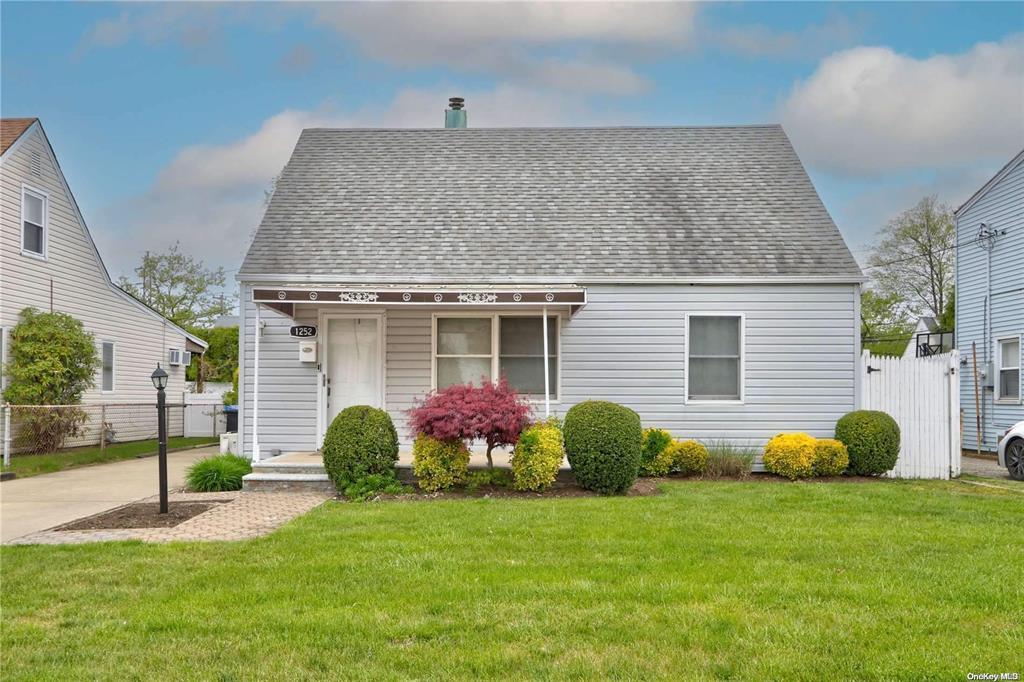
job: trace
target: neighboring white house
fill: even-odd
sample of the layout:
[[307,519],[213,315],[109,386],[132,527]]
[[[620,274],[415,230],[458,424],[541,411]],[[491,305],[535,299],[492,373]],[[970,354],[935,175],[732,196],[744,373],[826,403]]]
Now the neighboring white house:
[[191,335],[116,286],[106,270],[38,118],[2,120],[0,214],[0,328],[0,360],[6,363],[10,329],[18,322],[20,312],[27,307],[66,313],[81,321],[94,338],[101,365],[96,374],[94,387],[83,396],[83,403],[154,403],[155,397],[150,375],[159,362],[168,372],[168,401],[179,402],[185,388],[185,371],[190,353],[205,351],[206,342]]
[[955,212],[957,245],[956,304],[956,339],[962,363],[960,378],[964,449],[994,451],[1002,432],[1024,418],[1022,370],[1024,366],[1024,151],[1021,151]]
[[937,320],[930,316],[921,316],[902,356],[906,358],[927,357],[950,351],[954,348],[954,336],[952,331],[942,329]]
[[505,375],[515,388],[535,401],[537,415],[560,414],[586,398],[616,401],[637,410],[645,425],[667,428],[679,436],[760,446],[780,430],[832,437],[836,420],[858,405],[860,270],[779,125],[717,127],[304,130],[282,174],[241,269],[241,444],[246,456],[317,449],[334,414],[352,404],[373,404],[391,413],[404,443],[410,443],[406,410],[435,387]]

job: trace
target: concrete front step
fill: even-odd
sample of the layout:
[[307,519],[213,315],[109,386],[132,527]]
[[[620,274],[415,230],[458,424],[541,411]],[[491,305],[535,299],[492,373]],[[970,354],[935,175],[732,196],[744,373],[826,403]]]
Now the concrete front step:
[[321,491],[334,492],[334,486],[326,473],[268,473],[255,471],[243,477],[243,491]]
[[258,463],[252,466],[253,473],[270,474],[325,474],[326,472],[322,464],[288,463]]

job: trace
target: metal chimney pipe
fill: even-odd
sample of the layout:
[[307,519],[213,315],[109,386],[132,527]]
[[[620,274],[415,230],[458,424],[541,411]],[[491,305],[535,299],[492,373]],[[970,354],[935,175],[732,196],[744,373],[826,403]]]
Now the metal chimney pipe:
[[464,108],[464,98],[460,97],[451,97],[449,100],[449,107],[445,112],[445,129],[467,128],[467,114]]

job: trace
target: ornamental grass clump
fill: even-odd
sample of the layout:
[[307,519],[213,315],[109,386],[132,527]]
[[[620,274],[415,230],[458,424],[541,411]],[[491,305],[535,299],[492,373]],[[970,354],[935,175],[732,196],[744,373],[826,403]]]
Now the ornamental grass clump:
[[326,432],[322,448],[324,466],[331,480],[339,491],[343,491],[353,482],[374,475],[394,475],[399,449],[396,429],[388,413],[383,410],[364,405],[347,407],[334,418]]
[[714,441],[709,448],[707,467],[703,475],[707,478],[728,478],[745,479],[751,475],[753,462],[755,458],[755,451],[751,448],[740,446],[726,440]]
[[898,458],[900,446],[900,428],[892,417],[882,411],[858,410],[845,415],[836,423],[835,438],[845,444],[848,449],[849,460],[848,473],[865,476],[881,475],[893,469]]
[[413,453],[413,470],[420,488],[429,493],[449,489],[466,481],[470,456],[469,449],[463,441],[457,439],[444,441],[428,436],[421,435],[414,440]]
[[769,440],[765,447],[763,461],[767,471],[794,480],[814,476],[814,470],[816,439],[808,434],[804,433],[781,433]]
[[654,428],[648,428],[643,431],[643,438],[641,460],[639,472],[640,476],[665,476],[671,471],[673,464],[673,456],[669,449],[673,439],[670,433],[664,429]]
[[841,442],[834,439],[817,439],[815,446],[815,452],[813,468],[815,476],[838,476],[844,473],[849,463],[848,448]]
[[510,463],[513,479],[513,487],[517,490],[542,491],[550,487],[555,481],[565,455],[562,432],[555,421],[545,421],[529,427],[521,434],[510,459]]
[[243,477],[251,472],[251,464],[248,459],[230,453],[207,457],[199,460],[189,467],[186,478],[187,484],[189,489],[196,492],[220,492],[241,490]]
[[584,401],[572,407],[566,415],[564,422],[564,440],[567,457],[577,482],[583,487],[604,494],[622,493],[629,489],[637,478],[641,458],[642,430],[640,419],[636,412],[628,408],[614,403],[602,401]]
[[684,475],[697,475],[702,474],[707,470],[708,456],[708,449],[698,441],[693,440],[677,441],[672,442],[668,449],[671,457],[673,470]]

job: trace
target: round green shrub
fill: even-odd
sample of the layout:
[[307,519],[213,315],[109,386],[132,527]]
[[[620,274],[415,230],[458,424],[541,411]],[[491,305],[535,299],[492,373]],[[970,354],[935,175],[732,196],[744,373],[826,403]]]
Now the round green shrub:
[[522,432],[511,456],[510,463],[513,479],[513,487],[518,490],[542,491],[554,483],[564,457],[564,450],[562,433],[555,422],[543,422],[529,427]]
[[614,403],[601,401],[585,401],[574,406],[567,413],[564,422],[564,437],[567,456],[577,482],[583,487],[605,494],[621,493],[629,489],[637,478],[641,458],[642,432],[640,418],[633,410]]
[[648,428],[643,431],[643,436],[641,462],[639,472],[640,476],[666,476],[670,471],[673,464],[672,456],[668,449],[672,442],[672,436],[667,430],[655,428]]
[[834,439],[817,439],[815,446],[813,470],[815,476],[839,476],[845,471],[849,463],[848,448],[841,442]]
[[331,423],[324,437],[322,452],[325,469],[338,490],[343,490],[352,482],[371,475],[393,474],[399,451],[397,433],[391,418],[385,411],[365,405],[348,407],[338,414]]
[[466,481],[470,456],[469,449],[462,440],[443,441],[427,436],[420,435],[414,442],[413,451],[413,470],[420,488],[428,492],[448,489]]
[[207,457],[199,460],[189,467],[186,478],[189,489],[196,492],[221,492],[238,490],[242,489],[242,477],[251,472],[251,464],[249,460],[243,457],[228,453]]
[[892,417],[882,411],[857,410],[845,415],[836,423],[835,438],[845,444],[848,450],[849,462],[847,472],[856,475],[868,476],[884,474],[894,468],[899,455],[900,443],[900,428]]
[[705,473],[707,469],[709,456],[708,449],[700,442],[693,440],[673,441],[667,449],[671,463],[673,469],[684,475],[700,475]]

